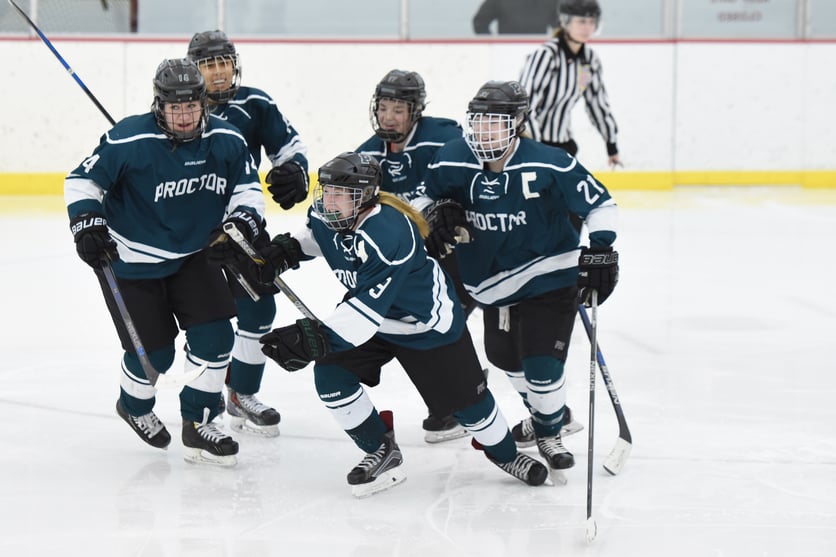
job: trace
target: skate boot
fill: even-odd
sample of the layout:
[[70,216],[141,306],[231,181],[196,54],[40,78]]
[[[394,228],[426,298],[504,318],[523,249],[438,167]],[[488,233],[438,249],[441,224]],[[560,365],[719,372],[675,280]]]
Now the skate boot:
[[229,388],[229,398],[226,410],[230,418],[229,423],[233,430],[250,433],[267,437],[275,437],[279,435],[280,413],[273,408],[269,407],[258,400],[255,395],[243,395]]
[[[518,447],[523,448],[535,445],[535,435],[531,416],[516,424],[512,429],[512,435]],[[565,415],[564,424],[561,429],[561,435],[567,436],[578,432],[584,429],[583,425],[573,420],[572,413],[568,406],[565,409]]]
[[468,435],[467,430],[463,427],[450,415],[440,418],[435,416],[430,412],[428,417],[423,420],[422,426],[425,431],[425,442],[430,443],[438,443],[464,437]]
[[138,417],[128,414],[121,401],[117,399],[116,408],[117,414],[129,425],[143,441],[156,448],[166,449],[171,441],[171,436],[165,427],[153,411]]
[[570,468],[574,466],[574,457],[564,446],[560,435],[545,437],[538,437],[536,441],[539,453],[544,457],[551,468],[555,470],[562,470]]
[[208,408],[203,422],[196,422],[189,420],[183,420],[182,439],[184,447],[184,459],[188,462],[200,464],[210,464],[222,466],[233,466],[237,463],[238,443],[233,438],[221,431],[215,423],[207,421],[208,413]]
[[505,472],[531,486],[540,486],[547,482],[549,478],[549,470],[541,462],[518,451],[513,461],[504,463],[496,460],[486,453],[485,454],[490,461]]
[[355,497],[362,498],[390,488],[406,480],[404,472],[400,467],[403,461],[401,452],[394,438],[394,432],[390,430],[384,436],[383,443],[375,452],[367,454],[347,475],[347,481],[352,487],[352,492]]

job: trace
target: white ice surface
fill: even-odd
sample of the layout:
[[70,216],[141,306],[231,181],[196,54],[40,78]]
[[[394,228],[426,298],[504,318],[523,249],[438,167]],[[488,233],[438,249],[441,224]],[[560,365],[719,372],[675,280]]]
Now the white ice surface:
[[[426,409],[397,366],[387,366],[381,385],[369,392],[379,409],[392,408],[409,480],[396,488],[362,501],[352,498],[344,475],[363,456],[317,401],[310,368],[291,374],[269,363],[260,397],[282,412],[281,437],[269,440],[240,435],[239,466],[222,470],[183,462],[177,392],[159,392],[156,410],[175,438],[167,452],[144,445],[115,414],[121,351],[93,275],[76,257],[61,202],[32,205],[7,202],[0,212],[3,329],[0,338],[0,421],[5,448],[0,454],[0,555],[5,556],[355,556],[570,556],[791,557],[836,555],[836,357],[833,241],[836,237],[836,193],[791,189],[688,189],[674,192],[614,194],[622,208],[621,283],[599,312],[599,338],[634,438],[633,452],[620,476],[608,476],[600,465],[617,439],[616,421],[599,375],[595,435],[593,513],[599,528],[596,542],[585,543],[587,431],[566,439],[577,460],[565,487],[528,488],[499,471],[462,439],[439,445],[424,444],[420,424]],[[326,314],[342,293],[323,265],[316,261],[284,278],[317,313]],[[568,365],[568,401],[580,421],[588,425],[589,347],[578,320]],[[510,424],[526,414],[505,377],[493,370],[489,382]],[[294,230],[301,219],[275,211],[270,214],[270,231]],[[294,307],[280,296],[278,326],[298,318]],[[479,345],[482,325],[478,311],[469,322]]]

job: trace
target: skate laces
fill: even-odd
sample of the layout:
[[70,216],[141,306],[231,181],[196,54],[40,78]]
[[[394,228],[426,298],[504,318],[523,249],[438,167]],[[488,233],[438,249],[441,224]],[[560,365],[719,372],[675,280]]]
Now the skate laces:
[[385,442],[374,452],[366,455],[356,467],[366,470],[370,470],[380,465],[385,457],[388,447]]
[[206,423],[195,423],[197,432],[204,439],[214,443],[218,443],[224,439],[229,438],[229,436],[222,432],[214,422],[208,422]]
[[234,404],[249,413],[259,415],[266,411],[272,409],[257,399],[255,395],[246,395],[235,392],[231,398]]
[[536,461],[521,453],[517,453],[513,461],[505,463],[496,462],[500,467],[507,472],[518,478],[524,479],[527,478],[531,468],[535,463]]
[[152,437],[161,431],[165,427],[154,413],[155,412],[150,412],[142,416],[130,416],[130,418],[137,427],[138,428],[149,437]]
[[528,417],[521,422],[521,433],[524,438],[531,438],[535,435],[532,417]]
[[568,451],[562,443],[562,438],[559,435],[551,437],[543,437],[537,439],[537,446],[544,455],[549,456],[567,453]]

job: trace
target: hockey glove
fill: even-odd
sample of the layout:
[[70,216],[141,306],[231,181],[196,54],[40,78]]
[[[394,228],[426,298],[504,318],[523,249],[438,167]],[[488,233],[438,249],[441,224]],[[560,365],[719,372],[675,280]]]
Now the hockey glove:
[[312,361],[325,355],[329,349],[328,339],[317,321],[306,318],[297,320],[295,324],[275,329],[260,338],[260,341],[263,345],[261,349],[264,354],[275,361],[283,368],[289,371],[296,371],[305,367]]
[[591,290],[598,290],[598,304],[603,303],[613,291],[618,281],[619,275],[618,252],[609,247],[593,247],[589,248],[583,247],[579,259],[579,275],[578,279],[579,301],[589,308],[591,304]]
[[301,165],[294,161],[289,161],[277,167],[273,167],[266,176],[267,188],[275,202],[280,205],[282,209],[289,210],[295,204],[303,201],[307,198],[309,186],[308,174]]
[[110,235],[105,217],[100,213],[87,212],[72,218],[70,224],[79,257],[92,268],[100,268],[104,259],[115,261],[119,260],[116,243]]
[[451,253],[455,245],[459,243],[467,243],[471,241],[472,231],[466,220],[464,209],[459,203],[449,199],[442,199],[434,203],[425,209],[425,217],[430,227],[430,233],[425,242],[428,253],[437,260],[443,258]]
[[[239,246],[228,237],[220,226],[211,232],[210,239],[206,252],[209,263],[216,265],[238,265],[243,269],[249,264],[250,259]],[[251,244],[257,245],[265,234],[264,224],[258,216],[244,210],[235,210],[223,223],[232,222]]]
[[261,257],[266,261],[260,266],[254,263],[250,271],[262,284],[271,285],[277,276],[289,269],[297,269],[302,255],[301,247],[298,241],[287,232],[274,237],[269,245],[259,250]]

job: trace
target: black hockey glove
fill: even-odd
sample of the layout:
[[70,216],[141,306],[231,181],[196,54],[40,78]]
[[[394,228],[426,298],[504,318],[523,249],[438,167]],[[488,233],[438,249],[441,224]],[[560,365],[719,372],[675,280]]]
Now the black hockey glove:
[[459,203],[449,199],[442,199],[432,204],[423,211],[430,228],[430,233],[425,242],[428,253],[437,260],[443,258],[451,253],[455,245],[459,243],[470,243],[472,235],[472,231],[466,220],[464,209]]
[[267,285],[272,284],[277,276],[291,268],[298,269],[302,253],[300,243],[288,233],[276,235],[267,246],[259,250],[259,254],[265,261],[263,265],[253,263],[250,268],[251,275],[256,277],[260,283]]
[[[221,226],[211,232],[206,252],[209,263],[216,265],[237,265],[244,269],[251,261],[244,251],[234,242],[230,239]],[[223,223],[232,222],[250,243],[257,246],[266,234],[264,224],[258,216],[244,210],[235,210]]]
[[307,198],[309,186],[308,174],[301,165],[293,161],[289,161],[277,167],[273,167],[266,176],[267,188],[275,202],[280,205],[282,209],[288,210],[298,203],[303,201]]
[[260,338],[260,341],[263,345],[261,349],[264,354],[275,361],[282,367],[288,371],[297,371],[307,366],[312,361],[325,355],[329,350],[328,340],[317,321],[306,318],[297,320],[295,324],[275,329]]
[[92,268],[100,268],[104,259],[115,261],[119,260],[116,243],[110,235],[108,230],[106,218],[100,213],[87,212],[72,218],[70,224],[79,257]]
[[591,306],[591,290],[598,290],[597,302],[601,305],[612,293],[618,281],[619,275],[618,252],[609,247],[593,247],[589,248],[583,247],[579,259],[579,275],[578,279],[579,301],[588,307]]

